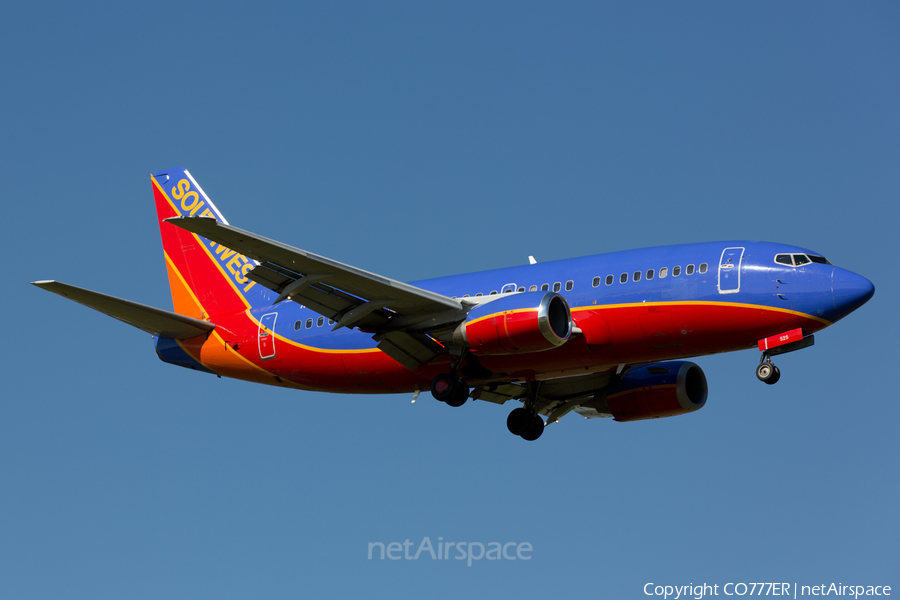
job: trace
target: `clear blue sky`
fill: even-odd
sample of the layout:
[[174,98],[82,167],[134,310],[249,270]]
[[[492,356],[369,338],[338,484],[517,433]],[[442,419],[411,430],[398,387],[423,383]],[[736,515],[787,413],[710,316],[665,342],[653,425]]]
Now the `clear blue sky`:
[[[2,221],[4,338],[0,424],[0,598],[643,598],[644,583],[792,582],[900,586],[898,341],[897,193],[900,176],[900,10],[896,2],[857,3],[265,3],[16,3],[5,8],[0,24]],[[414,405],[407,396],[355,397],[285,391],[195,373],[160,363],[146,334],[26,284],[35,279],[57,279],[161,307],[171,308],[148,173],[173,166],[188,167],[232,224],[393,278],[408,280],[560,258],[653,245],[723,239],[771,240],[812,248],[875,282],[877,295],[861,310],[817,336],[815,348],[781,358],[782,381],[772,388],[755,380],[756,350],[696,359],[708,375],[711,398],[701,412],[677,418],[626,424],[567,417],[531,445],[505,431],[507,408],[475,402],[455,411],[424,396]],[[532,543],[531,561],[368,561],[367,544],[425,538],[451,541]]]

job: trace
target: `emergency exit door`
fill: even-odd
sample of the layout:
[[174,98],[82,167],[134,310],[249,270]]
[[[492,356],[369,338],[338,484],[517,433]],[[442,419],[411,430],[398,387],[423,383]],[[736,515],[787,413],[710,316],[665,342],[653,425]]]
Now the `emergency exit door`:
[[259,323],[258,341],[260,356],[263,360],[269,359],[275,357],[275,340],[274,331],[277,314],[274,312],[263,315]]

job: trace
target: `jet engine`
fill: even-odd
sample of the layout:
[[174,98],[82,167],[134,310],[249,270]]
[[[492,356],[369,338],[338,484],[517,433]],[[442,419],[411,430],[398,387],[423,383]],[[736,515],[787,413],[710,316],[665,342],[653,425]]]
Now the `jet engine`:
[[544,351],[560,346],[568,340],[574,330],[569,306],[563,297],[553,292],[523,292],[506,295],[481,303],[470,310],[465,321],[456,328],[452,338],[454,343],[470,348],[477,353],[497,355]]
[[683,361],[673,361],[649,364],[632,369],[619,379],[612,382],[593,400],[586,404],[602,413],[611,414],[616,421],[631,421],[674,416],[696,411],[705,405],[708,393],[706,377],[701,368],[694,363]]

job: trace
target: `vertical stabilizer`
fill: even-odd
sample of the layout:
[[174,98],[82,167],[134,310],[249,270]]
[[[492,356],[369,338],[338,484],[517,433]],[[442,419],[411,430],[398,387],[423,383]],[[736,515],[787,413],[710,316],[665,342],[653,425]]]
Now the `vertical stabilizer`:
[[212,316],[236,313],[271,303],[271,293],[246,277],[248,271],[256,264],[253,260],[200,236],[163,221],[168,218],[182,216],[199,216],[212,217],[227,224],[225,219],[186,169],[177,168],[151,173],[151,180],[160,228],[174,311],[198,319],[207,320]]

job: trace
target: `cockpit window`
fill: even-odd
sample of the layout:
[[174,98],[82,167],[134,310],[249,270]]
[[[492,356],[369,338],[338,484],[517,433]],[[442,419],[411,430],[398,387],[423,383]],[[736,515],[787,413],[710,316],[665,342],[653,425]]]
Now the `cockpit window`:
[[775,262],[789,266],[800,266],[811,263],[831,265],[831,263],[826,258],[822,256],[802,254],[778,254],[775,258]]

